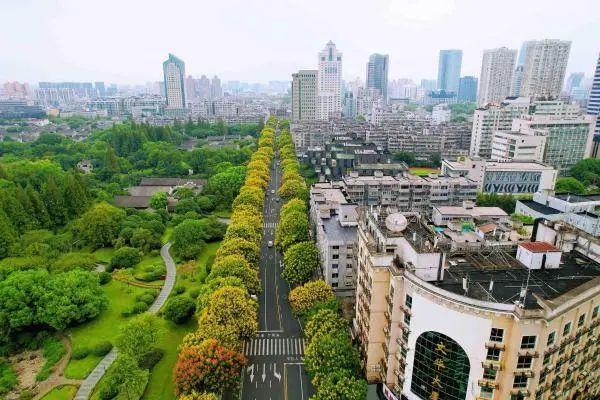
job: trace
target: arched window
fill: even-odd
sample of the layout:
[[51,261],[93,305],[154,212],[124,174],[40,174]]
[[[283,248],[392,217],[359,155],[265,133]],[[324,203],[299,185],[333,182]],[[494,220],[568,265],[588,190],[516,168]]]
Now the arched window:
[[422,399],[427,400],[441,399],[446,400],[465,400],[467,391],[470,366],[468,356],[461,346],[451,338],[438,332],[428,331],[419,336],[416,343],[411,386],[411,391]]

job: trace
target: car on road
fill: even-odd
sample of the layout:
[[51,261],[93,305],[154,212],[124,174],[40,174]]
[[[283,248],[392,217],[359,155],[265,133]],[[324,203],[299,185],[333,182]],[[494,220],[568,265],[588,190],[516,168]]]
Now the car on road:
[[275,194],[275,190],[271,190],[271,194]]
[[275,200],[277,201],[275,202],[279,202],[280,200],[280,199],[278,196]]
[[273,241],[268,241],[268,247],[273,247]]

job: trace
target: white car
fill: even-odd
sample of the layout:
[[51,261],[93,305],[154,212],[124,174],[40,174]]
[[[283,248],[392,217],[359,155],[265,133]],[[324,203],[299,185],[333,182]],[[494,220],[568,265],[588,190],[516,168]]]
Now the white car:
[[268,241],[268,247],[273,247],[273,241]]
[[271,194],[275,194],[275,190],[271,190]]

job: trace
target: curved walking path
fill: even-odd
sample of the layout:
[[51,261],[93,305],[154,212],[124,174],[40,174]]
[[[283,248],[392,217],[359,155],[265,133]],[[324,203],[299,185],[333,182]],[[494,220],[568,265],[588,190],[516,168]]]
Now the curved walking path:
[[[176,277],[176,266],[169,252],[171,246],[171,242],[167,242],[161,249],[160,253],[165,263],[166,269],[166,278],[163,286],[158,296],[148,310],[148,312],[153,314],[157,313],[166,301],[174,286]],[[117,349],[114,347],[100,362],[82,383],[75,397],[75,400],[88,400],[93,390],[117,356]]]

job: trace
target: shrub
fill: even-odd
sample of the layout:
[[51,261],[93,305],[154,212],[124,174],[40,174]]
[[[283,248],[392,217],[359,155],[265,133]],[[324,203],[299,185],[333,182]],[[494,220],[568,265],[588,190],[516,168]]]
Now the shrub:
[[166,272],[165,267],[158,265],[148,266],[144,268],[144,272],[135,275],[135,279],[145,282],[150,282],[155,281],[161,278]]
[[177,324],[181,324],[187,321],[193,315],[196,308],[195,301],[188,297],[176,297],[171,299],[167,302],[166,306],[163,312],[165,319],[169,320]]
[[110,400],[115,398],[118,394],[118,388],[113,386],[114,385],[104,385],[100,388],[99,393],[99,398],[102,400]]
[[111,273],[107,272],[100,272],[99,275],[99,281],[101,285],[104,285],[108,283],[112,280],[112,276]]
[[144,312],[148,310],[149,306],[149,305],[143,302],[137,302],[133,305],[132,310],[134,314],[139,314]]
[[43,355],[46,361],[44,365],[37,375],[36,378],[37,381],[43,381],[47,379],[50,375],[54,367],[61,359],[66,353],[66,349],[63,343],[55,336],[52,336],[45,339],[42,345],[43,351]]
[[111,342],[107,341],[102,341],[97,344],[93,347],[91,351],[95,356],[102,357],[109,353],[111,350],[113,346]]
[[147,304],[150,305],[154,302],[155,298],[155,295],[152,293],[142,293],[144,294],[137,295],[135,299],[137,303],[138,302],[142,302]]
[[8,362],[0,360],[0,395],[4,395],[13,389],[18,383],[18,379],[16,374],[11,364]]
[[88,356],[90,353],[90,349],[86,347],[78,347],[73,349],[71,354],[71,358],[75,360],[79,360],[84,358]]
[[138,362],[139,368],[146,369],[150,370],[161,360],[164,355],[164,350],[158,348],[154,348],[149,351],[143,354],[140,358]]
[[193,289],[191,289],[188,293],[188,295],[191,299],[196,300],[200,293],[200,289],[196,288]]
[[24,389],[19,395],[18,399],[21,400],[30,400],[34,398],[35,397],[35,393],[32,390],[28,389]]
[[113,268],[131,268],[141,261],[141,256],[139,250],[134,248],[128,247],[122,247],[116,250],[110,261],[110,266]]
[[179,295],[180,294],[184,293],[186,289],[185,286],[180,285],[176,285],[173,290],[175,294]]

